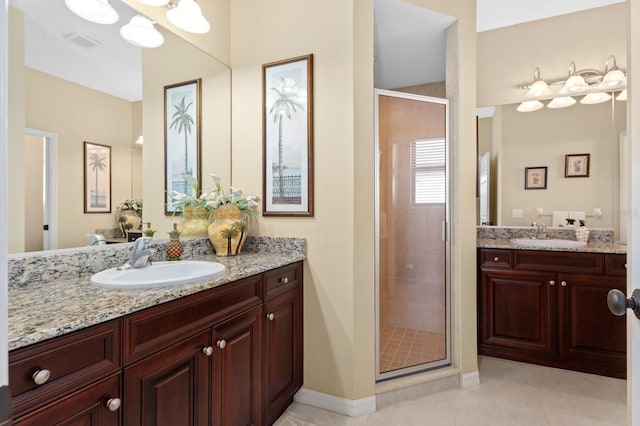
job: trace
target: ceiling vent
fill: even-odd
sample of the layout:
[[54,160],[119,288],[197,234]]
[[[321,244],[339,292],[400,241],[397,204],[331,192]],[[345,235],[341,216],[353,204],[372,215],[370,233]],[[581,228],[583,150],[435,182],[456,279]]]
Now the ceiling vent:
[[102,43],[92,38],[82,34],[74,32],[69,33],[65,33],[61,36],[67,40],[71,42],[84,49],[92,49],[100,46]]

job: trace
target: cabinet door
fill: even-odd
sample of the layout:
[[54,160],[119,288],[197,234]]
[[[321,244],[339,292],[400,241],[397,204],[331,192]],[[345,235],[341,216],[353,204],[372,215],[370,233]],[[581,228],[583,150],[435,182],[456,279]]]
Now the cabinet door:
[[294,289],[275,298],[265,303],[265,307],[263,363],[263,405],[265,412],[265,424],[272,424],[282,413],[292,401],[294,395],[302,384],[302,323],[301,300],[299,289]]
[[261,424],[260,398],[261,392],[261,347],[260,334],[262,306],[258,306],[250,310],[218,325],[213,328],[213,339],[214,345],[212,383],[213,390],[212,407],[213,425],[227,425],[240,426]]
[[145,426],[149,425],[160,426],[196,425],[205,426],[209,424],[209,385],[211,365],[210,331],[205,331],[178,343],[125,369],[124,374],[124,392],[126,396],[124,408],[124,421],[126,425],[136,425]]
[[121,424],[120,374],[117,373],[51,403],[27,415],[13,421],[14,426],[39,426],[46,425],[73,426],[116,426]]
[[481,273],[480,308],[481,332],[479,345],[481,354],[505,356],[504,349],[512,350],[511,356],[525,361],[526,356],[554,356],[557,350],[557,332],[556,291],[555,274],[547,272],[509,271],[486,271]]
[[575,274],[559,274],[559,318],[560,334],[559,338],[561,359],[581,367],[583,371],[623,378],[626,374],[626,316],[618,317],[611,314],[607,306],[607,293],[614,288],[626,292],[626,280],[622,277],[611,277],[599,275]]

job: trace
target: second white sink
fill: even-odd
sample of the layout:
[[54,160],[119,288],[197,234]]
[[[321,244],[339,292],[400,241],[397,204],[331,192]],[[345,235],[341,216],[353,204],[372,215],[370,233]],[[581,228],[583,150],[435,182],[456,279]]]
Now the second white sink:
[[570,248],[585,247],[586,243],[581,241],[558,239],[543,239],[521,238],[511,239],[510,242],[516,245],[534,247],[557,248]]
[[123,270],[112,268],[94,274],[91,278],[91,284],[102,287],[117,289],[138,289],[188,284],[203,281],[212,281],[224,275],[226,267],[218,262],[194,261],[173,261],[171,262],[155,262],[148,267]]

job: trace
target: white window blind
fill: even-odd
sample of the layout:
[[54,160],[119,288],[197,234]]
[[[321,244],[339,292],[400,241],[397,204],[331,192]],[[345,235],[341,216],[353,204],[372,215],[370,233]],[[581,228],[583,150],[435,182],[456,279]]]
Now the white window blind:
[[430,140],[419,140],[412,142],[411,149],[411,170],[412,192],[412,203],[417,204],[422,204],[445,203],[446,198],[445,193],[446,189],[445,168],[445,139],[432,139]]

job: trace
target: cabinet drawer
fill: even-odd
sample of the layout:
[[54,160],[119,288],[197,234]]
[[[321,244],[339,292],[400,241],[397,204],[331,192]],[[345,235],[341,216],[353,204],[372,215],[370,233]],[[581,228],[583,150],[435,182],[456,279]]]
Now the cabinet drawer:
[[226,284],[206,292],[193,295],[162,305],[150,308],[125,318],[124,327],[124,362],[127,364],[158,351],[202,329],[246,310],[261,303],[261,274],[229,284]]
[[541,271],[570,272],[596,274],[602,274],[604,271],[604,256],[600,253],[584,253],[564,252],[542,251],[514,250],[514,269]]
[[607,254],[605,257],[605,274],[613,276],[626,276],[627,272],[626,262],[627,264],[626,255]]
[[494,269],[510,269],[512,266],[512,250],[495,250],[481,249],[480,252],[480,265],[484,270],[489,268]]
[[[71,391],[101,376],[118,370],[120,366],[120,334],[121,322],[118,320],[96,326],[10,353],[9,358],[9,375],[13,414],[17,417],[23,412],[38,407]],[[40,385],[36,384],[36,372],[41,372],[40,379],[49,373],[49,378]]]
[[278,295],[297,287],[302,280],[302,266],[301,262],[297,262],[297,263],[285,266],[266,273],[264,274],[265,278],[264,300],[270,299]]

